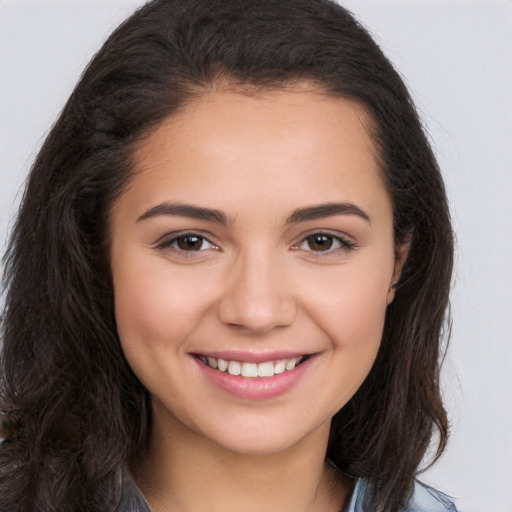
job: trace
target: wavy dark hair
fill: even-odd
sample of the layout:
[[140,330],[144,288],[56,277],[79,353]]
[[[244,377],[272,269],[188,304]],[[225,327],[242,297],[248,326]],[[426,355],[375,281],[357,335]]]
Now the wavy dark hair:
[[367,511],[399,511],[407,502],[420,463],[434,434],[438,442],[437,457],[443,451],[448,435],[447,418],[440,399],[439,374],[453,257],[453,238],[444,186],[436,161],[404,82],[368,33],[347,10],[329,0],[152,0],[142,7],[112,34],[90,63],[45,142],[31,170],[5,259],[6,303],[2,326],[0,410],[20,418],[19,434],[0,447],[0,511],[113,511],[121,499],[123,470],[146,449],[151,422],[150,397],[125,360],[116,331],[108,256],[110,207],[133,175],[132,149],[151,128],[221,82],[250,92],[274,90],[298,81],[313,81],[332,97],[349,98],[364,106],[372,119],[374,140],[379,154],[382,175],[392,201],[396,244],[410,240],[410,250],[394,300],[388,309],[381,346],[373,368],[358,392],[333,419],[327,457],[350,477],[368,479]]

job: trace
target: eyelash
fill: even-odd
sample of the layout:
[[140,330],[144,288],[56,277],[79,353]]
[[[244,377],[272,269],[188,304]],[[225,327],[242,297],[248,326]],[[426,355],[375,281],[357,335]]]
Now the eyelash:
[[[312,253],[317,257],[321,257],[325,255],[332,255],[340,252],[354,250],[357,246],[355,243],[342,236],[333,234],[328,232],[319,231],[317,232],[313,232],[302,238],[299,243],[293,246],[293,249],[304,250]],[[305,244],[310,244],[316,239],[323,238],[331,242],[331,246],[324,250],[315,251],[311,247],[307,248],[302,247]],[[339,245],[336,247],[332,247],[332,245]]]
[[[218,249],[218,246],[212,242],[205,236],[201,234],[193,232],[181,232],[183,233],[178,233],[167,235],[161,238],[156,244],[157,249],[165,250],[170,249],[185,257],[192,257],[201,252],[208,249]],[[201,242],[201,247],[205,242],[210,246],[205,249],[191,250],[180,248],[178,245],[180,241],[184,241],[187,239],[195,239]]]
[[[300,250],[312,253],[315,257],[319,257],[336,254],[341,252],[354,250],[357,246],[355,243],[342,236],[322,231],[312,232],[301,238],[299,242],[291,247],[295,250]],[[219,247],[202,234],[194,232],[182,232],[167,235],[161,238],[155,245],[157,249],[164,250],[170,249],[175,252],[184,257],[193,257],[206,250],[213,249],[218,251]],[[315,238],[322,238],[332,244],[327,249],[315,251],[310,246],[307,248],[302,246],[313,243]],[[178,246],[180,242],[186,242],[187,239],[201,243],[201,248],[188,250]],[[203,248],[204,243],[208,244],[208,247]]]

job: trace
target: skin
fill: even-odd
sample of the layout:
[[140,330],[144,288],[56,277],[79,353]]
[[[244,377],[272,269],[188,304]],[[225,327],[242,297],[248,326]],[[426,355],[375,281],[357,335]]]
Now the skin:
[[[379,173],[375,148],[366,128],[371,124],[363,108],[350,100],[328,97],[306,84],[256,96],[218,88],[164,121],[141,141],[135,152],[136,174],[111,210],[111,262],[117,324],[123,349],[133,370],[152,395],[153,421],[150,448],[145,459],[133,468],[137,482],[154,511],[304,511],[338,512],[349,496],[352,487],[324,461],[331,417],[352,397],[369,372],[379,348],[387,305],[391,302],[407,248],[394,246],[391,203]],[[195,355],[223,351],[270,357],[276,350],[312,355],[296,383],[280,395],[261,399],[239,398],[211,383]],[[162,211],[161,204],[183,204],[218,210],[225,218],[197,219],[171,209]],[[333,203],[351,205],[346,210],[312,216],[310,208]],[[184,243],[183,234],[196,235],[192,249]],[[299,209],[307,210],[310,217],[294,214]],[[312,235],[324,234],[319,245]]]

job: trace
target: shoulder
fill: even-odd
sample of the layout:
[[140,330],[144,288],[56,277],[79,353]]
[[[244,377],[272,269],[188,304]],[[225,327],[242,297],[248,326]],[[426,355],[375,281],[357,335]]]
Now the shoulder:
[[[456,508],[452,500],[448,496],[441,492],[416,480],[413,495],[408,505],[402,512],[457,512]],[[121,502],[115,512],[149,512],[148,506],[131,478],[126,478],[123,487],[123,494]],[[367,483],[363,480],[359,480],[356,484],[353,495],[348,508],[346,512],[367,512],[363,507],[363,500]]]
[[150,512],[149,508],[142,495],[136,486],[131,475],[127,473],[124,477],[123,482],[122,494],[120,502],[114,512]]
[[[457,512],[455,505],[451,499],[443,493],[416,480],[415,484],[413,494],[409,503],[403,512]],[[353,495],[348,508],[346,512],[367,512],[364,507],[364,498],[367,486],[367,482],[363,480],[359,480],[356,484]]]
[[454,502],[445,494],[437,490],[416,480],[413,497],[406,512],[456,512],[456,508]]

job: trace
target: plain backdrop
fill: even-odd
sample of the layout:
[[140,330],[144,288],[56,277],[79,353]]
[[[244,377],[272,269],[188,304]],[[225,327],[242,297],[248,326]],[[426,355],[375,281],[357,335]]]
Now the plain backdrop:
[[[512,0],[341,0],[370,30],[404,77],[414,97],[429,132],[445,177],[457,239],[456,269],[452,297],[453,333],[444,369],[443,388],[452,426],[452,436],[447,450],[440,461],[422,475],[423,480],[455,496],[461,512],[512,512],[512,155]],[[0,0],[0,246],[2,250],[19,201],[24,180],[38,149],[86,64],[113,28],[144,0]]]

